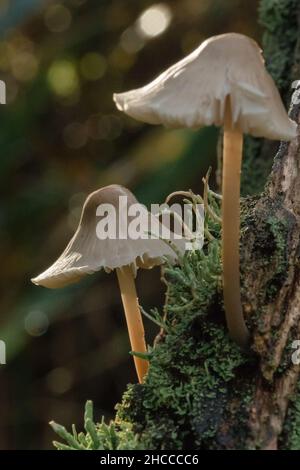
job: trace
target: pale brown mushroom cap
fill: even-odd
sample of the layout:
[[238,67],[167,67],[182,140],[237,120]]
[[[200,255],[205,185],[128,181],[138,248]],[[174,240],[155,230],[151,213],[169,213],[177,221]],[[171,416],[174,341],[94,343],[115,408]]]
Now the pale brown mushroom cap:
[[234,32],[210,38],[202,43],[198,48],[185,58],[168,69],[149,84],[141,88],[124,93],[114,95],[114,100],[118,108],[133,118],[152,124],[163,124],[168,127],[175,128],[183,127],[198,128],[213,124],[219,126],[224,125],[224,115],[226,96],[230,97],[233,123],[242,132],[255,136],[278,140],[292,140],[296,135],[296,123],[289,119],[277,89],[271,77],[265,69],[262,52],[256,42],[246,36]]
[[[126,196],[128,201],[128,207],[139,202],[128,189],[118,185],[112,185],[100,189],[90,194],[84,204],[79,225],[73,237],[60,257],[48,269],[31,280],[35,284],[50,288],[59,288],[77,282],[84,276],[103,269],[108,272],[126,266],[131,266],[134,276],[138,267],[148,268],[165,263],[165,256],[172,262],[176,262],[177,256],[174,250],[165,242],[159,239],[107,239],[103,240],[98,238],[96,232],[96,227],[101,217],[96,216],[96,209],[101,204],[109,203],[118,208],[119,196]],[[185,248],[184,240],[171,240],[182,254]],[[146,217],[155,217],[146,210]],[[160,224],[156,217],[154,223]],[[127,221],[130,222],[130,216]]]

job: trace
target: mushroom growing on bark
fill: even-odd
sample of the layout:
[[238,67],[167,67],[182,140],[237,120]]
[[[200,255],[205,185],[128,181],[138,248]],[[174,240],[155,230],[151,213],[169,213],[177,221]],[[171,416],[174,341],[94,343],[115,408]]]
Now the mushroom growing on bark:
[[[90,194],[84,204],[78,228],[61,256],[44,272],[31,280],[34,284],[50,288],[60,288],[78,281],[87,274],[92,274],[102,269],[109,273],[116,269],[132,350],[137,353],[147,353],[143,324],[135,286],[135,279],[138,267],[148,269],[164,263],[167,257],[171,262],[175,262],[177,258],[175,251],[165,242],[160,239],[150,237],[145,232],[151,227],[158,237],[161,229],[161,224],[155,216],[149,213],[145,207],[140,204],[129,190],[119,185],[112,185],[100,189]],[[138,377],[141,383],[148,369],[148,361],[142,358],[133,356]],[[137,213],[141,214],[139,218],[141,233],[131,238],[130,226],[132,222],[136,228],[134,220]],[[173,240],[177,249],[183,252],[184,248],[183,240]]]
[[179,127],[198,128],[212,124],[224,127],[223,149],[222,202],[222,248],[224,301],[227,324],[231,337],[242,347],[248,346],[249,336],[243,314],[240,292],[239,251],[240,217],[240,176],[244,133],[276,140],[291,141],[296,135],[296,124],[289,119],[275,84],[265,68],[262,52],[256,42],[241,34],[230,33],[210,38],[202,43],[195,51],[179,62],[168,69],[148,85],[132,91],[113,95],[118,108],[134,118],[152,124],[163,124],[168,127],[179,128]]

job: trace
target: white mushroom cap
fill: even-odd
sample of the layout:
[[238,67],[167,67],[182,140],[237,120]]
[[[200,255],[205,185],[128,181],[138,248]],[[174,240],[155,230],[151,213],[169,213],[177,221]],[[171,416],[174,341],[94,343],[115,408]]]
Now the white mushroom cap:
[[[113,239],[98,239],[96,231],[96,227],[101,218],[95,214],[100,204],[110,204],[116,208],[117,226],[119,218],[119,196],[126,196],[128,208],[139,202],[128,189],[118,185],[112,185],[100,189],[90,194],[84,204],[79,225],[73,237],[62,254],[48,269],[32,280],[34,284],[50,288],[59,288],[77,282],[84,276],[103,269],[109,272],[117,268],[121,268],[130,265],[135,276],[138,267],[148,268],[165,263],[165,256],[172,262],[176,262],[177,256],[174,250],[163,240],[153,238],[123,239],[119,238]],[[145,220],[151,220],[156,233],[160,233],[161,224],[156,217],[151,214],[145,209]],[[183,254],[185,247],[184,239],[180,240],[172,240],[178,250]],[[128,217],[128,224],[135,217]],[[127,217],[127,213],[120,216]]]
[[213,37],[205,41],[191,54],[168,69],[149,84],[141,88],[124,93],[114,95],[114,100],[118,108],[133,118],[152,124],[163,124],[168,127],[176,128],[180,127],[197,128],[213,124],[219,126],[224,125],[224,116],[226,97],[230,97],[233,124],[244,133],[276,140],[290,140],[296,136],[296,124],[289,119],[273,80],[264,67],[262,52],[255,41],[243,35],[235,33],[230,33]]

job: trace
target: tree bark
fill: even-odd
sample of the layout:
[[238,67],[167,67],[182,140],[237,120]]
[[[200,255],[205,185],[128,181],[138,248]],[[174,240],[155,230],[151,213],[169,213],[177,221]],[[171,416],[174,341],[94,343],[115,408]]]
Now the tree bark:
[[[260,442],[260,447],[266,449],[278,449],[278,440],[282,431],[289,401],[296,391],[297,381],[299,377],[300,366],[292,363],[292,341],[300,338],[300,238],[300,141],[299,137],[289,144],[283,143],[277,153],[269,181],[263,194],[249,211],[245,219],[247,226],[242,239],[243,255],[244,302],[254,338],[253,349],[259,357],[260,363],[255,394],[249,412],[249,444],[253,441]],[[290,117],[300,124],[300,104],[291,104]],[[293,96],[295,101],[300,91],[296,90]]]
[[[175,329],[160,337],[151,359],[148,379],[142,387],[132,386],[118,409],[117,420],[130,422],[145,448],[249,449],[300,449],[300,391],[299,382],[300,366],[292,361],[294,340],[300,339],[300,131],[297,137],[292,143],[282,143],[275,157],[271,173],[261,194],[243,199],[241,203],[241,263],[242,301],[247,324],[251,333],[252,356],[245,358],[229,341],[223,320],[222,293],[217,285],[213,285],[215,274],[210,278],[207,270],[218,264],[218,258],[208,254],[199,260],[201,269],[194,264],[171,274],[165,311],[178,312],[172,317]],[[262,0],[260,7],[261,18],[267,30],[265,39],[267,62],[284,97],[300,69],[299,0]],[[254,148],[249,161],[255,166],[264,158],[272,159],[274,144],[256,142],[246,150],[246,161]],[[300,84],[293,93],[289,116],[300,125]],[[201,290],[200,301],[189,297],[196,290]],[[186,301],[186,306],[177,305]]]

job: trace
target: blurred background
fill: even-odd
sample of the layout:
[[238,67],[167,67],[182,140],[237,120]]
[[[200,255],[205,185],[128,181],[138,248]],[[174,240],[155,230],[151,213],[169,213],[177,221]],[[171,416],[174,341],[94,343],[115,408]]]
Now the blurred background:
[[[161,202],[169,192],[180,189],[201,190],[201,180],[209,165],[216,166],[217,129],[210,128],[197,132],[165,129],[141,124],[119,113],[112,102],[112,94],[141,86],[198,46],[201,41],[212,35],[232,31],[241,32],[260,40],[261,33],[257,20],[257,0],[175,0],[158,3],[147,0],[76,0],[62,1],[24,0],[0,0],[0,78],[7,83],[7,104],[0,107],[1,130],[0,135],[0,245],[1,257],[0,338],[7,342],[7,365],[0,365],[0,449],[50,449],[54,436],[47,423],[52,419],[67,426],[74,422],[81,428],[84,403],[88,399],[94,400],[97,420],[103,415],[108,421],[114,414],[114,406],[120,399],[127,383],[136,380],[128,342],[126,326],[115,274],[99,273],[70,288],[54,291],[31,285],[30,279],[49,266],[62,252],[77,226],[83,201],[89,192],[111,183],[118,183],[129,187],[142,203]],[[148,310],[153,307],[161,308],[164,300],[164,286],[160,283],[160,269],[138,272],[137,285],[141,304]],[[158,329],[145,320],[148,343],[152,343]]]

